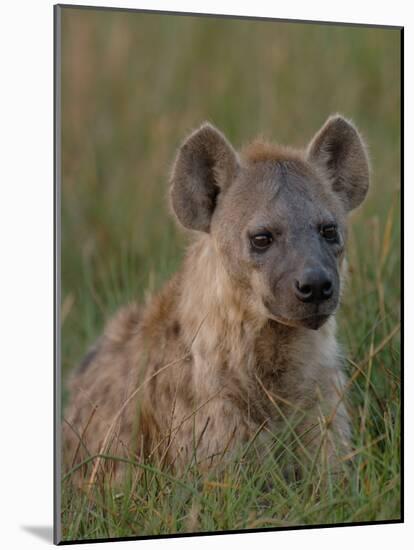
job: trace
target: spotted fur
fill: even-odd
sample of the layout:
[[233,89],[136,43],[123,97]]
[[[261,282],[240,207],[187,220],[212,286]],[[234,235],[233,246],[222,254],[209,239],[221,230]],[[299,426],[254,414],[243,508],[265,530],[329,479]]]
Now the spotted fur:
[[[64,414],[64,463],[69,467],[98,452],[157,462],[163,466],[181,470],[193,459],[206,469],[229,456],[260,433],[259,441],[266,441],[286,428],[286,419],[293,421],[297,435],[310,452],[320,452],[322,442],[326,459],[334,463],[349,450],[350,432],[345,393],[346,382],[336,336],[335,303],[324,324],[313,330],[301,322],[305,306],[286,298],[288,286],[282,291],[264,271],[263,264],[251,263],[241,241],[243,234],[241,223],[250,216],[250,209],[261,208],[257,194],[270,187],[277,203],[276,185],[293,186],[299,181],[312,188],[310,203],[324,206],[335,214],[341,225],[346,242],[346,212],[361,202],[368,188],[368,165],[364,146],[358,133],[348,121],[338,116],[330,118],[306,151],[298,151],[257,141],[239,155],[216,128],[206,124],[183,143],[172,171],[171,190],[173,210],[183,225],[194,232],[194,241],[187,252],[182,268],[145,307],[135,304],[124,307],[109,322],[99,342],[70,380],[70,402]],[[334,256],[341,282],[346,271],[343,248]],[[296,241],[292,241],[290,263],[300,264],[301,255],[295,254]],[[295,223],[278,208],[275,215]],[[269,274],[281,263],[275,256]],[[265,304],[270,295],[272,302],[272,311]],[[120,466],[115,463],[111,466],[117,474]],[[283,302],[283,316],[278,313]]]

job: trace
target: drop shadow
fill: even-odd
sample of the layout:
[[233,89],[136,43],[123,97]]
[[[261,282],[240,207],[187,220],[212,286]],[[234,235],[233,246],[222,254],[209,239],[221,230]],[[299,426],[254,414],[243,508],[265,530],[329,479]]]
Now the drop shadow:
[[53,526],[25,526],[27,525],[21,527],[23,530],[35,536],[40,539],[53,544]]

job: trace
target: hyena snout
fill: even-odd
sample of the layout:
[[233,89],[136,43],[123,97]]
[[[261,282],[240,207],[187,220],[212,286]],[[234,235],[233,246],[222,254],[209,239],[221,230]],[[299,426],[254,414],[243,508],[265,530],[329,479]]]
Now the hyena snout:
[[294,291],[296,296],[301,302],[308,303],[318,304],[330,299],[333,295],[334,287],[332,279],[323,267],[312,267],[304,270],[294,281]]

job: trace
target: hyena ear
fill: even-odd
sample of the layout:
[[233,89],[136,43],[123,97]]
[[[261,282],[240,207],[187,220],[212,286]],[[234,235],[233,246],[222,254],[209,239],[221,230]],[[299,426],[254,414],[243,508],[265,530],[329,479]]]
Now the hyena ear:
[[308,146],[307,155],[308,159],[316,163],[329,178],[333,189],[341,198],[347,210],[352,210],[361,204],[367,193],[369,185],[369,164],[366,149],[360,134],[354,126],[340,115],[334,115],[329,118],[321,129],[316,134]]
[[218,194],[228,188],[238,171],[238,166],[237,154],[222,133],[210,124],[205,123],[185,140],[178,152],[172,171],[170,194],[173,208],[177,217],[184,227],[209,233],[211,218],[214,211]]

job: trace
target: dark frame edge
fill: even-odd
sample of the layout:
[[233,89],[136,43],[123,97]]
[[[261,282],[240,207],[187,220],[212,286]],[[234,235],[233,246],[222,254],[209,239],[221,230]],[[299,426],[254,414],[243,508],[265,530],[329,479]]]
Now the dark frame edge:
[[405,28],[401,25],[371,24],[365,23],[357,23],[338,21],[304,20],[300,19],[280,18],[261,16],[251,16],[236,14],[203,13],[193,12],[184,12],[169,10],[157,10],[138,8],[134,8],[107,6],[99,6],[75,4],[66,4],[62,3],[55,6],[66,9],[74,9],[104,11],[131,12],[140,13],[184,16],[219,18],[242,20],[248,19],[254,21],[265,21],[285,23],[314,24],[359,27],[378,28],[388,30],[400,30]]
[[121,542],[145,540],[162,540],[160,539],[203,537],[221,535],[249,534],[266,533],[270,533],[282,531],[292,531],[336,528],[341,527],[353,527],[378,526],[405,523],[400,519],[389,519],[391,520],[371,521],[346,523],[309,525],[274,527],[251,529],[229,530],[223,531],[169,534],[134,536],[108,538],[94,539],[82,539],[67,541],[62,541],[57,544],[61,546],[79,544],[87,544]]
[[54,482],[53,499],[53,544],[61,544],[61,459],[61,390],[60,322],[60,195],[61,173],[61,82],[60,78],[61,58],[61,9],[60,5],[53,5],[53,11],[53,228],[53,301],[54,305],[53,328],[54,355],[53,378],[54,393],[53,397],[54,419],[53,450],[54,454],[53,461]]
[[404,327],[404,181],[405,177],[404,170],[404,145],[405,141],[404,130],[404,78],[405,74],[404,69],[404,27],[402,27],[400,33],[400,132],[400,171],[401,183],[400,206],[401,218],[400,227],[401,241],[400,245],[401,267],[401,327],[401,357],[400,361],[401,369],[401,379],[400,402],[401,407],[400,416],[401,444],[401,475],[400,479],[401,483],[400,496],[401,520],[404,524],[405,491],[404,490],[404,470],[405,466],[404,453],[404,398],[405,394],[404,377],[405,368],[404,357],[404,342],[405,338]]

